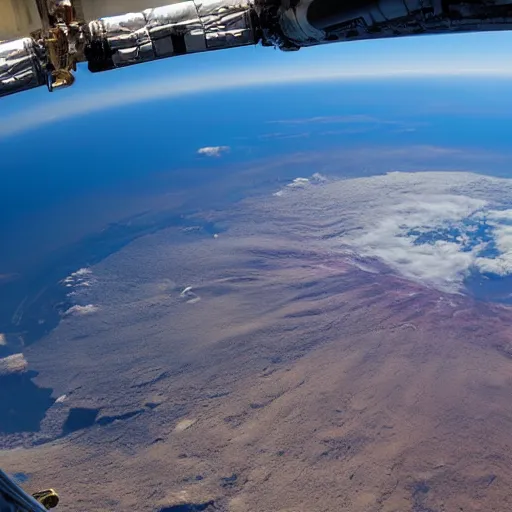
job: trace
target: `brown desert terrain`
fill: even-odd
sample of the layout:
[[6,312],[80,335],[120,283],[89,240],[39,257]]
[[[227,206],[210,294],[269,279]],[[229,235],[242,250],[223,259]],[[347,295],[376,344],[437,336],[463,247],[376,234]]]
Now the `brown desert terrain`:
[[[512,508],[512,307],[480,302],[466,295],[441,291],[395,274],[378,261],[324,245],[321,228],[312,226],[300,211],[285,215],[269,203],[256,212],[253,204],[242,204],[230,211],[209,215],[228,230],[215,238],[201,232],[171,228],[139,239],[91,269],[90,286],[79,293],[83,305],[95,305],[85,314],[69,313],[52,333],[23,351],[31,367],[39,372],[34,382],[42,388],[52,388],[57,402],[49,408],[38,432],[0,434],[2,468],[29,475],[26,490],[53,487],[60,491],[62,511],[118,511],[335,512],[504,512]],[[297,236],[305,228],[308,236]]]

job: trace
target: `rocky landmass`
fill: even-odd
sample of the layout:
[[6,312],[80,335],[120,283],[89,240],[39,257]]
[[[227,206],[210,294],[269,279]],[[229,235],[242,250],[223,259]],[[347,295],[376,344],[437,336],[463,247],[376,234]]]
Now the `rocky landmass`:
[[93,282],[74,296],[80,308],[64,318],[52,333],[23,351],[30,368],[40,373],[30,381],[43,390],[52,389],[52,403],[31,432],[1,432],[2,466],[10,472],[27,474],[26,489],[53,487],[60,491],[62,509],[69,511],[128,511],[328,512],[342,510],[357,512],[501,512],[512,507],[512,454],[510,450],[512,422],[512,309],[506,305],[479,302],[464,294],[446,292],[403,277],[374,258],[358,256],[347,247],[334,250],[323,235],[299,237],[299,231],[315,229],[297,221],[298,212],[285,218],[281,212],[264,216],[250,203],[211,217],[227,229],[218,238],[199,231],[192,234],[173,228],[140,238],[90,269]]

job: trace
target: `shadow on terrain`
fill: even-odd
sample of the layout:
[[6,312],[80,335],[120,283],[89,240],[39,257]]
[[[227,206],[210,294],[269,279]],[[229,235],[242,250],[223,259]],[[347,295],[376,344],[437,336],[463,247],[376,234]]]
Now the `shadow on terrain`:
[[83,408],[79,407],[77,408],[72,408],[69,412],[68,416],[63,426],[63,434],[69,434],[78,430],[84,429],[94,425],[96,421],[97,416],[99,412],[99,409]]
[[47,411],[53,405],[54,400],[51,396],[53,390],[49,388],[40,388],[32,382],[32,378],[38,374],[32,371],[21,374],[11,374],[0,377],[0,402],[1,406],[0,421],[0,432],[10,434],[24,432],[36,432],[40,431],[40,425]]
[[199,504],[190,503],[184,504],[176,505],[169,507],[162,508],[159,512],[201,512],[209,510],[215,510],[215,503],[213,500],[211,501]]

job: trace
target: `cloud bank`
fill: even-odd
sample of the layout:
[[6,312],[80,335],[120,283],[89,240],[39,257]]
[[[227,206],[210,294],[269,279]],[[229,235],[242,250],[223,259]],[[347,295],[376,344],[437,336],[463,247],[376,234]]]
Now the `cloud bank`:
[[[445,289],[456,289],[472,266],[478,267],[478,255],[484,248],[484,244],[477,243],[469,249],[464,238],[468,236],[464,224],[467,219],[472,218],[476,222],[480,219],[487,204],[486,201],[469,197],[443,194],[437,195],[423,195],[411,194],[402,204],[390,204],[380,210],[381,219],[374,219],[374,226],[367,226],[363,232],[357,235],[348,236],[346,240],[363,255],[376,257],[397,270],[406,277],[430,283]],[[446,238],[447,232],[462,233]]]
[[341,253],[351,252],[362,257],[377,259],[407,278],[427,284],[441,290],[455,292],[463,289],[464,280],[473,273],[501,276],[512,275],[512,180],[492,178],[468,173],[404,173],[394,172],[387,175],[331,182],[322,187],[308,187],[302,182],[292,184],[295,194],[278,194],[288,209],[301,212],[314,220],[311,229],[314,236]]

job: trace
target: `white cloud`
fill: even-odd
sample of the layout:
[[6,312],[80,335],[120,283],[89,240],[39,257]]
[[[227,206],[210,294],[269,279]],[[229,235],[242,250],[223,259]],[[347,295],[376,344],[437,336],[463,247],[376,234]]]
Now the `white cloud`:
[[[286,185],[286,188],[297,189],[303,189],[312,185],[316,185],[327,182],[327,178],[317,172],[308,178],[298,177],[292,180],[292,182]],[[273,195],[278,197],[283,195],[285,189],[283,189],[274,193]]]
[[[332,244],[331,250],[353,253],[363,258],[376,258],[405,277],[442,290],[455,292],[462,290],[464,279],[474,272],[512,275],[512,180],[492,178],[468,173],[405,173],[393,172],[386,175],[331,182],[322,187],[310,187],[308,181],[301,181],[303,194],[288,194],[283,189],[279,203],[285,208],[303,212],[311,221],[314,236],[323,240],[322,244]],[[303,231],[305,223],[299,223]]]
[[490,211],[488,214],[488,219],[500,222],[511,223],[512,223],[512,210],[505,210],[501,211]]
[[307,178],[296,177],[292,182],[287,185],[287,187],[294,188],[303,188],[310,183],[310,180]]
[[[397,270],[406,277],[425,282],[444,290],[454,290],[460,288],[462,282],[472,269],[482,272],[491,272],[504,275],[512,272],[512,226],[495,227],[492,237],[501,255],[494,258],[481,256],[489,245],[489,241],[479,241],[477,231],[489,214],[489,201],[465,195],[445,194],[416,194],[413,187],[410,192],[402,191],[401,200],[394,204],[384,198],[376,205],[379,219],[372,218],[373,226],[367,225],[364,233],[347,237],[346,241],[359,250],[361,254],[376,257]],[[493,218],[501,216],[508,218],[509,211],[498,213],[494,212]],[[440,184],[440,189],[446,188],[444,184]]]
[[[404,236],[403,231],[397,226],[393,226],[397,229],[381,232],[377,237],[375,231],[357,241],[353,241],[354,245],[360,249],[360,253],[369,256],[376,257],[397,270],[406,277],[432,284],[440,288],[451,289],[457,287],[475,259],[473,252],[461,252],[459,244],[440,241],[430,244],[415,245],[411,237]],[[367,246],[363,245],[371,238],[371,245]],[[377,229],[385,225],[381,224]]]
[[88,268],[80,268],[79,270],[71,274],[73,276],[86,276],[92,274],[92,271]]
[[[380,220],[372,218],[372,225],[368,225],[364,233],[347,237],[346,241],[364,255],[376,257],[406,277],[428,283],[438,288],[452,291],[459,288],[463,280],[473,267],[478,268],[485,263],[479,255],[484,248],[482,244],[475,243],[467,246],[475,237],[467,235],[465,224],[468,218],[472,218],[475,223],[484,219],[487,200],[450,194],[426,195],[415,194],[414,189],[409,193],[403,193],[402,201],[397,204],[387,204],[384,198],[378,208]],[[443,239],[442,233],[446,231],[461,232],[463,236],[449,236]]]
[[508,256],[504,257],[498,257],[493,259],[487,258],[478,258],[478,268],[481,272],[504,276],[512,274],[512,262],[509,254]]
[[231,148],[228,146],[212,146],[208,147],[203,147],[198,149],[197,152],[200,156],[201,155],[209,157],[219,157],[224,153],[228,152]]
[[5,334],[1,333],[0,334],[0,346],[4,346],[7,345],[7,342]]
[[192,287],[190,286],[185,288],[184,288],[182,292],[180,294],[180,298],[184,300],[186,302],[192,304],[196,303],[200,301],[200,297],[195,293],[192,291]]
[[64,315],[66,316],[75,315],[82,316],[91,314],[97,312],[99,308],[96,306],[92,304],[82,306],[80,305],[75,305],[65,311]]
[[22,373],[27,370],[28,364],[22,352],[17,354],[14,354],[4,358],[0,358],[0,377],[5,376],[16,373]]
[[88,268],[81,268],[68,276],[62,281],[65,287],[71,288],[78,288],[89,287],[94,281],[92,275],[92,271]]
[[488,219],[492,219],[490,223],[494,228],[494,243],[499,254],[493,258],[483,257],[478,258],[476,262],[478,269],[482,272],[490,273],[503,276],[512,274],[512,226],[510,223],[512,219],[512,209],[498,211],[492,211],[488,213]]

